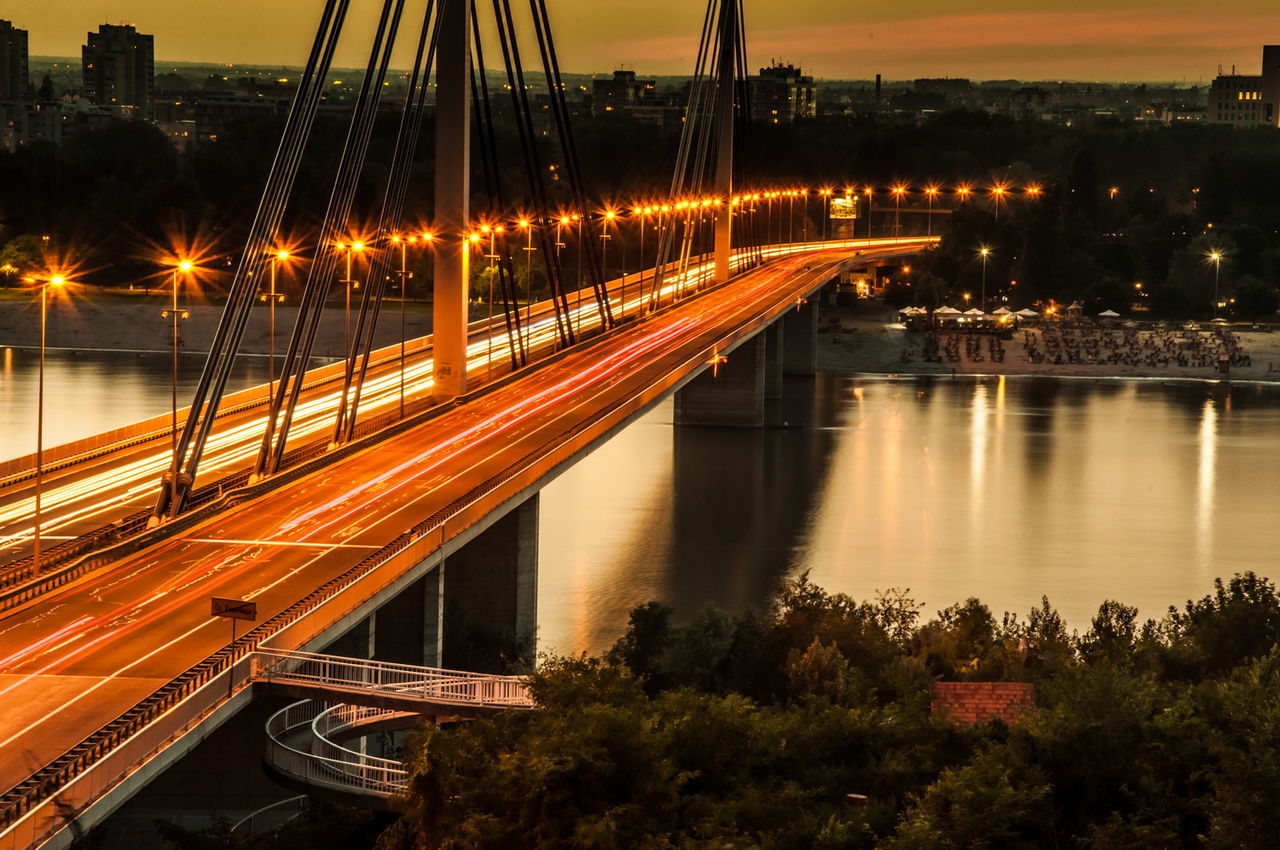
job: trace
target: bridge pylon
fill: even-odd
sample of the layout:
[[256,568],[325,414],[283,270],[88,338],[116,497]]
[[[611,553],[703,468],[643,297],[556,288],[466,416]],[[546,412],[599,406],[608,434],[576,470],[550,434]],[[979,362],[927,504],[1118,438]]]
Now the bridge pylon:
[[736,71],[740,40],[738,16],[739,12],[739,0],[718,0],[720,8],[719,17],[719,47],[717,65],[717,95],[716,120],[718,140],[714,192],[723,200],[716,214],[714,241],[714,283],[724,283],[730,278],[730,260],[732,248],[734,133],[734,119]]
[[467,392],[467,336],[469,293],[469,248],[470,142],[471,0],[441,0],[438,22],[436,113],[435,220],[440,237],[434,260],[433,305],[433,398],[445,402]]

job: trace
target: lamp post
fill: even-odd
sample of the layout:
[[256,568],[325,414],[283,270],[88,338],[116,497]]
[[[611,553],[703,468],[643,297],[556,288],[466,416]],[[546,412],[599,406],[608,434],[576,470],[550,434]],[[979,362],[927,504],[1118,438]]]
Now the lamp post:
[[867,217],[868,223],[867,238],[871,240],[872,234],[872,211],[873,189],[870,185],[865,188],[865,195],[867,203]]
[[822,241],[827,241],[829,237],[828,230],[830,198],[833,190],[828,187],[819,190],[819,194],[823,201],[822,226],[820,230]]
[[601,258],[602,272],[604,276],[606,289],[605,294],[606,299],[608,298],[607,285],[608,274],[607,257],[607,252],[609,241],[612,237],[609,233],[609,224],[616,218],[617,214],[614,210],[606,210],[602,217],[601,248]]
[[40,344],[38,378],[35,495],[35,522],[33,536],[34,555],[33,566],[36,574],[40,572],[41,552],[41,545],[43,454],[43,422],[44,388],[48,292],[49,286],[62,287],[67,282],[63,276],[55,274],[40,281]]
[[178,510],[177,501],[178,493],[179,461],[177,447],[177,386],[179,343],[179,320],[189,318],[189,310],[178,308],[179,274],[189,274],[194,268],[194,263],[187,259],[182,259],[173,266],[171,273],[171,302],[170,307],[162,311],[162,318],[169,320],[171,325],[171,464],[169,474],[169,516],[177,517]]
[[992,187],[991,191],[994,207],[994,217],[998,219],[1000,211],[1000,205],[1004,198],[1008,188],[1006,184],[1002,183],[997,183]]
[[1219,249],[1214,249],[1206,255],[1209,261],[1213,263],[1215,269],[1214,284],[1213,311],[1213,318],[1218,318],[1219,290],[1220,270],[1223,254]]
[[926,187],[924,191],[928,201],[927,218],[927,236],[932,237],[932,222],[933,208],[936,198],[940,191],[938,186],[935,184]]
[[527,291],[526,320],[525,324],[526,330],[526,360],[528,356],[529,342],[532,342],[532,309],[534,300],[532,270],[532,262],[533,254],[536,250],[533,245],[532,228],[532,221],[528,219],[520,219],[517,223],[518,227],[526,232],[526,243],[523,249],[526,259],[526,287]]
[[991,252],[990,246],[982,245],[979,251],[982,261],[982,280],[981,299],[980,306],[985,313],[986,305],[986,294],[987,266],[988,258]]
[[392,235],[391,242],[400,246],[400,267],[399,271],[400,289],[400,351],[399,380],[400,388],[399,409],[400,417],[403,418],[405,405],[405,348],[406,344],[405,321],[405,309],[407,270],[407,258],[406,253],[408,243],[417,241],[417,236],[411,236],[405,239],[397,235]]
[[346,273],[345,278],[341,281],[345,286],[344,335],[344,351],[349,359],[351,355],[350,346],[350,319],[351,293],[353,288],[358,288],[358,284],[352,277],[352,254],[364,251],[365,246],[362,242],[356,241],[349,244],[345,243],[338,243],[337,248],[345,253],[345,265]]
[[276,304],[284,298],[283,293],[278,292],[276,287],[277,267],[279,263],[287,260],[291,256],[287,250],[280,249],[272,253],[270,262],[269,291],[261,297],[268,302],[269,314],[269,339],[268,380],[269,390],[268,401],[272,400],[274,393],[274,346],[276,323]]
[[891,190],[895,200],[894,234],[895,238],[901,236],[900,211],[901,198],[905,195],[906,187],[902,185],[896,185]]

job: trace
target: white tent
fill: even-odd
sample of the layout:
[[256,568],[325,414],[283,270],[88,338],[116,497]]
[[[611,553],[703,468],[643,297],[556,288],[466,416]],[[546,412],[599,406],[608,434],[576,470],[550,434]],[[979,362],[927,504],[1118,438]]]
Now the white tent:
[[985,315],[981,309],[975,307],[963,312],[963,315],[973,317],[981,317]]
[[948,316],[961,315],[961,312],[949,306],[944,306],[934,311],[936,315],[946,315]]
[[1014,314],[1026,318],[1031,318],[1040,316],[1037,312],[1029,308],[1023,308]]
[[1108,309],[1099,313],[1097,316],[1107,318],[1118,318],[1120,314],[1112,310]]
[[1013,312],[1003,305],[993,311],[993,315],[1000,315],[998,316],[1008,315]]

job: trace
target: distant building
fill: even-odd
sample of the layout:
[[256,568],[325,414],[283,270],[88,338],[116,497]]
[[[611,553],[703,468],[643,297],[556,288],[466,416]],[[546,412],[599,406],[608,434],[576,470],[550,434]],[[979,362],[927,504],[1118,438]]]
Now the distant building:
[[100,106],[130,108],[137,116],[150,118],[152,114],[151,103],[155,86],[153,36],[139,33],[133,26],[100,25],[97,33],[89,33],[82,50],[83,95],[91,102]]
[[914,80],[913,89],[916,95],[941,97],[947,106],[957,106],[968,105],[973,97],[973,87],[970,79],[960,78],[920,78]]
[[13,26],[11,22],[0,19],[0,102],[17,102],[27,99],[29,92],[29,77],[28,32]]
[[1263,48],[1262,73],[1257,75],[1221,74],[1214,79],[1209,92],[1208,121],[1238,127],[1280,127],[1280,45],[1268,45]]
[[797,120],[816,117],[816,90],[812,76],[803,76],[799,67],[777,63],[769,67],[760,69],[759,75],[747,78],[753,120],[758,123],[779,124],[790,124]]
[[592,80],[592,113],[595,118],[614,112],[628,112],[637,107],[657,103],[656,81],[637,79],[635,71],[617,69],[610,78]]

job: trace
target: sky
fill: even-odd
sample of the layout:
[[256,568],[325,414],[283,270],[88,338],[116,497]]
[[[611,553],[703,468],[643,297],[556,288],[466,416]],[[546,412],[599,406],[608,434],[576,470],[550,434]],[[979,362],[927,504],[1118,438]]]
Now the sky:
[[[961,76],[978,79],[1168,80],[1193,82],[1211,80],[1220,65],[1256,74],[1262,43],[1280,43],[1280,6],[1273,0],[1070,0],[972,0],[966,4],[936,0],[859,3],[843,0],[745,0],[749,60],[754,67],[775,59],[798,64],[817,77],[907,79],[924,76]],[[155,36],[158,67],[166,60],[274,65],[302,65],[312,39],[323,0],[218,0],[5,0],[0,15],[29,30],[32,55],[78,56],[87,31],[102,23],[130,23]],[[690,74],[705,0],[547,0],[564,72],[606,72],[622,66],[654,75]],[[363,66],[377,0],[352,0],[351,23],[335,64],[339,67]],[[408,0],[409,8],[419,13],[424,0]]]

